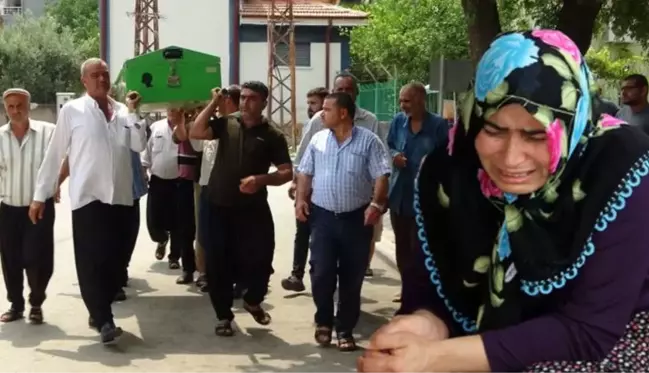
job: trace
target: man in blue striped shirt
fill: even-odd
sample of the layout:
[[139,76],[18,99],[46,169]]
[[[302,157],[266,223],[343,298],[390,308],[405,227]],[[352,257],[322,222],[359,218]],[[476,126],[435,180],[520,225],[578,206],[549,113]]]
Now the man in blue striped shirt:
[[312,292],[316,308],[316,343],[327,346],[331,341],[332,329],[334,325],[334,292],[339,281],[338,308],[335,318],[338,346],[341,351],[356,350],[353,332],[359,317],[361,292],[373,233],[373,227],[385,211],[388,191],[388,179],[391,169],[388,153],[380,138],[370,130],[353,125],[356,107],[352,97],[343,91],[328,95],[323,104],[323,121],[326,128],[312,137],[300,163],[297,189],[296,216],[301,221],[309,220],[312,230],[311,255],[311,274]]
[[[294,162],[295,168],[294,174],[295,178],[289,191],[289,195],[295,192],[297,176],[297,168],[313,136],[326,127],[323,122],[322,111],[319,111],[306,123],[302,130],[302,137],[296,153]],[[308,249],[308,240],[305,245],[295,246],[294,255],[293,271],[290,277],[282,280],[282,286],[285,290],[294,291],[304,291],[304,285],[300,274],[304,273],[306,264]],[[356,105],[353,120],[355,126],[368,129],[379,136],[382,141],[386,142],[386,135],[379,122],[375,114]],[[346,93],[351,96],[355,103],[359,90],[358,83],[355,77],[349,73],[344,72],[339,74],[335,77],[333,91],[338,92]],[[374,227],[374,237],[378,243],[382,230],[382,222],[380,219]],[[368,263],[367,274],[372,275],[369,265],[374,249],[374,239],[371,243],[370,253],[368,257]],[[303,230],[296,232],[296,243],[297,241],[297,232],[302,237],[308,236],[310,232],[305,232],[305,227],[309,227],[305,224],[300,224]]]

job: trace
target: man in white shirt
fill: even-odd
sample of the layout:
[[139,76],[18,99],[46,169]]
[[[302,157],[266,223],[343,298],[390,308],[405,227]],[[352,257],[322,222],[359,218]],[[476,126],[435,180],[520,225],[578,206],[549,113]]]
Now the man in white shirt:
[[149,193],[147,201],[147,225],[151,238],[159,245],[170,240],[169,269],[176,269],[180,267],[179,260],[182,259],[182,266],[183,274],[176,280],[176,284],[189,284],[194,282],[193,276],[196,268],[193,244],[195,236],[194,208],[193,203],[193,181],[182,177],[179,160],[179,146],[173,139],[174,128],[185,126],[185,112],[180,109],[168,109],[166,118],[151,124],[151,135],[148,141],[146,149],[142,155],[142,165],[149,171]]
[[28,318],[31,323],[40,324],[44,321],[41,307],[46,297],[46,289],[53,272],[54,232],[54,198],[49,198],[46,202],[48,207],[41,221],[32,225],[28,218],[29,205],[33,196],[36,176],[55,128],[55,124],[29,119],[30,93],[23,89],[13,88],[5,91],[3,95],[4,106],[10,122],[0,127],[0,184],[2,201],[0,205],[0,256],[7,296],[12,308],[0,316],[1,322],[11,322],[23,318],[26,303],[23,296],[24,270],[30,289],[29,302],[31,306]]
[[38,175],[33,199],[29,212],[30,218],[35,225],[47,211],[45,201],[55,194],[61,164],[67,153],[69,161],[69,185],[76,269],[82,297],[90,315],[89,324],[100,332],[102,343],[114,344],[123,331],[114,324],[111,304],[122,284],[121,251],[127,248],[130,229],[130,208],[133,204],[133,174],[131,164],[131,151],[140,152],[144,150],[146,142],[145,127],[138,123],[142,119],[134,113],[141,97],[134,91],[127,94],[127,107],[109,97],[110,79],[107,64],[100,59],[92,58],[83,63],[81,69],[81,80],[86,90],[86,95],[67,103],[61,108],[54,133]]

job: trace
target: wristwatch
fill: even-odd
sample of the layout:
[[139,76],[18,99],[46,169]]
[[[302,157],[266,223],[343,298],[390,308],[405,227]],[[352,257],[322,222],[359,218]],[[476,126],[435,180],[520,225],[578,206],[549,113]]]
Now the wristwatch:
[[385,213],[384,206],[383,206],[375,202],[371,202],[370,205],[378,210],[380,211],[378,212]]

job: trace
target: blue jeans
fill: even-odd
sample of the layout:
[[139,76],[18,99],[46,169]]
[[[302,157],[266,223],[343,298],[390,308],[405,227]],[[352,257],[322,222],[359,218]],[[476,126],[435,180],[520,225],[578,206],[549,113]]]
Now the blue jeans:
[[[316,306],[315,322],[319,326],[335,327],[338,333],[351,333],[355,327],[360,314],[361,300],[361,291],[364,279],[373,233],[373,227],[364,225],[364,216],[365,206],[353,211],[337,214],[312,204],[310,219],[312,234],[310,269],[313,299]],[[334,323],[334,293],[338,284],[338,305]]]

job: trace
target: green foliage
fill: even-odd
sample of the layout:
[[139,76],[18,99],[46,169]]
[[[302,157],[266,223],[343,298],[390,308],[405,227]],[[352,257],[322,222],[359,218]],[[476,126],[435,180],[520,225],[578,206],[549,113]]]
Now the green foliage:
[[618,81],[622,80],[626,76],[635,72],[644,65],[646,65],[649,61],[646,57],[635,55],[626,49],[613,50],[607,46],[597,49],[590,49],[586,56],[587,63],[595,76],[599,79]]
[[649,48],[649,7],[646,1],[628,1],[618,0],[616,1],[608,1],[600,15],[600,19],[610,19],[613,33],[620,36],[626,35],[631,37],[646,48]]
[[55,102],[55,92],[80,91],[79,74],[79,66],[83,59],[74,36],[66,27],[59,32],[59,24],[52,18],[47,16],[36,18],[27,16],[16,18],[14,24],[0,31],[0,87],[22,87],[31,92],[33,102],[45,104]]
[[[468,58],[468,48],[467,25],[460,0],[421,0],[410,2],[402,0],[376,0],[369,4],[355,7],[371,14],[368,26],[354,28],[350,33],[351,43],[352,72],[364,80],[386,80],[391,76],[398,79],[408,79],[427,80],[430,60],[441,54],[449,58]],[[610,27],[616,35],[629,35],[645,47],[649,47],[649,8],[644,1],[617,1],[605,1],[592,33],[599,37]],[[564,0],[498,0],[499,15],[503,31],[528,29],[533,27],[556,28]],[[611,51],[605,48],[589,52],[588,58],[594,71],[603,78],[617,78],[632,67],[647,61],[642,58],[629,55],[611,55]],[[575,22],[579,22],[579,15],[575,15]]]
[[[593,31],[595,35],[600,34],[609,27],[619,36],[628,35],[646,47],[649,45],[649,7],[645,1],[620,0],[605,1],[599,14]],[[504,30],[523,29],[533,26],[544,28],[556,28],[558,17],[565,0],[498,0],[499,11]],[[575,21],[579,21],[579,15],[575,15]],[[522,28],[521,21],[528,26]]]
[[428,75],[429,65],[432,57],[442,54],[448,58],[468,58],[468,40],[462,7],[459,0],[418,0],[413,7],[405,5],[403,0],[378,0],[369,5],[358,8],[371,14],[368,25],[354,28],[350,34],[351,40],[350,51],[352,60],[353,72],[363,80],[384,79],[389,75],[398,75],[394,78],[408,80],[414,79],[425,81]]
[[85,58],[96,57],[99,55],[99,37],[100,31],[98,14],[99,10],[98,0],[48,0],[46,4],[46,14],[54,19],[58,24],[57,30],[62,33],[64,29],[69,29],[72,33],[79,46],[82,54]]

